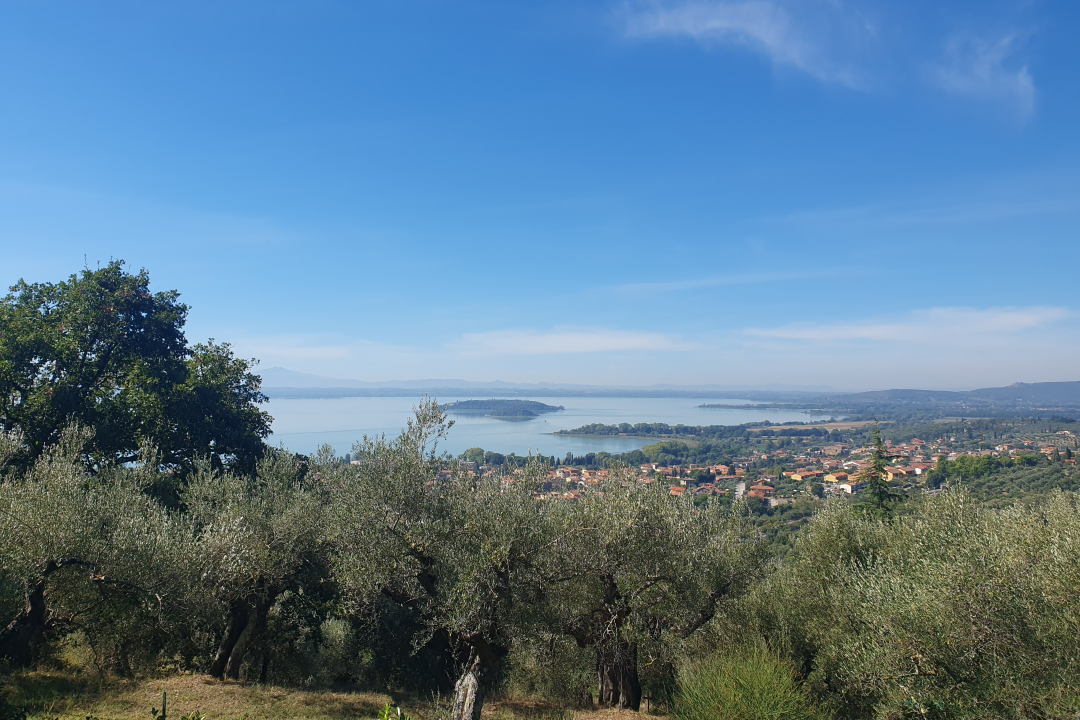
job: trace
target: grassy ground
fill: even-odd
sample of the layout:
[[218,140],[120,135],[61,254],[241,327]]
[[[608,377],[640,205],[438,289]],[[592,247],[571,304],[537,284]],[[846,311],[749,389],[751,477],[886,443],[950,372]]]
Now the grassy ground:
[[[192,712],[204,713],[208,720],[332,720],[375,718],[386,703],[400,704],[404,712],[416,720],[425,720],[430,717],[431,703],[377,693],[308,691],[235,682],[223,682],[196,675],[180,675],[144,680],[103,680],[53,673],[35,672],[16,675],[4,680],[5,695],[13,702],[33,710],[32,718],[68,720],[152,720],[151,708],[161,709],[162,691],[168,694],[168,718],[177,719]],[[485,704],[484,717],[493,720],[628,720],[646,715],[623,711],[565,711],[533,702],[503,700]]]

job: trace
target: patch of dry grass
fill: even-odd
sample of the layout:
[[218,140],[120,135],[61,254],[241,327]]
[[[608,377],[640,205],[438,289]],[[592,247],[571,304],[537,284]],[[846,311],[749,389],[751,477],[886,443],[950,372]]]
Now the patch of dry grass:
[[[415,720],[429,720],[431,705],[423,700],[366,692],[311,691],[217,680],[202,675],[178,675],[140,680],[100,679],[56,673],[34,672],[14,675],[5,680],[5,690],[10,699],[32,710],[35,719],[84,720],[89,716],[102,720],[151,720],[151,708],[160,709],[162,692],[168,693],[168,718],[178,718],[192,712],[204,713],[209,720],[353,720],[376,717],[386,703],[400,703],[403,711]],[[565,711],[542,703],[506,700],[485,703],[483,716],[495,720],[652,720],[655,716],[611,709]]]
[[317,692],[212,680],[205,676],[181,675],[137,681],[116,680],[100,682],[44,673],[32,673],[14,677],[9,683],[15,691],[12,698],[35,711],[34,717],[84,720],[88,716],[109,720],[151,720],[151,708],[161,709],[162,692],[167,692],[169,718],[177,718],[195,711],[206,714],[209,720],[285,720],[332,720],[376,717],[380,709],[391,700],[390,696],[376,693]]
[[609,708],[590,710],[575,709],[571,710],[564,710],[540,703],[517,701],[498,701],[484,704],[483,717],[493,720],[668,720],[667,716],[646,713],[644,701],[640,713],[627,710],[620,710]]

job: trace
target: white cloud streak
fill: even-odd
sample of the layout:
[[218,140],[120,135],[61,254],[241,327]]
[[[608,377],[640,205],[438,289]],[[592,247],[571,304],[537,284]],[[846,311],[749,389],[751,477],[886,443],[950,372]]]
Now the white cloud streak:
[[692,278],[671,281],[644,283],[633,283],[614,286],[614,290],[621,293],[636,294],[647,294],[691,290],[710,287],[739,286],[789,281],[837,274],[840,270],[827,270],[818,272],[764,273],[750,274],[734,274],[702,278]]
[[899,51],[905,18],[881,3],[854,3],[838,0],[803,2],[796,0],[629,0],[620,17],[625,38],[644,40],[689,39],[703,46],[731,46],[745,48],[768,58],[775,67],[794,68],[821,81],[863,91],[894,82],[901,77],[921,73],[924,81],[947,93],[973,100],[996,103],[1010,109],[1023,123],[1035,112],[1036,84],[1027,66],[1015,59],[1022,39],[1018,30],[996,37],[977,37],[961,29],[945,41],[938,59],[914,58],[910,50]]
[[417,348],[343,336],[336,333],[312,333],[308,334],[239,335],[233,344],[241,356],[253,355],[269,365],[292,361],[329,361],[367,359],[376,354],[401,358],[417,353]]
[[[627,37],[647,39],[664,38],[689,38],[704,44],[715,43],[743,46],[765,55],[776,65],[795,68],[823,81],[858,88],[863,84],[853,66],[833,60],[828,51],[829,43],[808,28],[817,24],[795,17],[784,6],[768,0],[749,0],[734,2],[726,0],[693,1],[676,3],[656,3],[634,6],[625,14],[625,32]],[[837,3],[830,5],[834,14],[841,6]]]
[[556,355],[632,351],[672,351],[689,349],[690,345],[677,337],[666,334],[615,330],[583,330],[559,330],[548,332],[511,330],[464,334],[458,341],[451,344],[452,348],[465,355],[493,356]]
[[948,93],[979,99],[1002,102],[1012,107],[1023,122],[1034,113],[1036,92],[1033,79],[1026,66],[1009,67],[1009,60],[1016,50],[1017,38],[1013,35],[992,41],[974,38],[954,38],[947,43],[943,59],[931,67],[931,77],[937,86]]
[[262,338],[255,340],[241,340],[237,343],[242,349],[244,354],[251,354],[260,358],[268,358],[274,361],[285,360],[336,360],[347,359],[353,356],[352,348],[347,345],[310,343],[307,339],[296,337],[278,337],[274,338]]
[[891,321],[824,325],[795,325],[770,329],[748,329],[747,334],[761,338],[816,342],[865,341],[918,343],[954,342],[960,338],[986,337],[999,339],[1017,333],[1057,323],[1074,316],[1068,309],[1058,307],[980,308],[937,308],[913,312],[909,318]]

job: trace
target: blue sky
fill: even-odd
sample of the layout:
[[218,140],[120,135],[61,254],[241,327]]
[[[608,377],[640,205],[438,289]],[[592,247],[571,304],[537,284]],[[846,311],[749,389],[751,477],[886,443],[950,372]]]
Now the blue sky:
[[654,383],[956,388],[1079,378],[1080,84],[1079,5],[1074,2],[774,0],[678,2],[315,2],[0,2],[0,280],[53,280],[115,257],[149,270],[156,288],[178,288],[191,306],[188,339],[215,337],[268,365],[365,381],[439,377],[641,385]]

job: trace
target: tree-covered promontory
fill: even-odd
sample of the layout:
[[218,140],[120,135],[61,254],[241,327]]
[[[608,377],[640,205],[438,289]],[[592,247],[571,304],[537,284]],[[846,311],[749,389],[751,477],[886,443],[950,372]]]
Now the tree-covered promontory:
[[444,406],[445,410],[452,413],[483,413],[492,417],[515,418],[525,418],[536,417],[541,414],[557,412],[563,410],[563,406],[554,406],[532,400],[504,399],[489,399],[485,400],[462,400],[449,403]]

